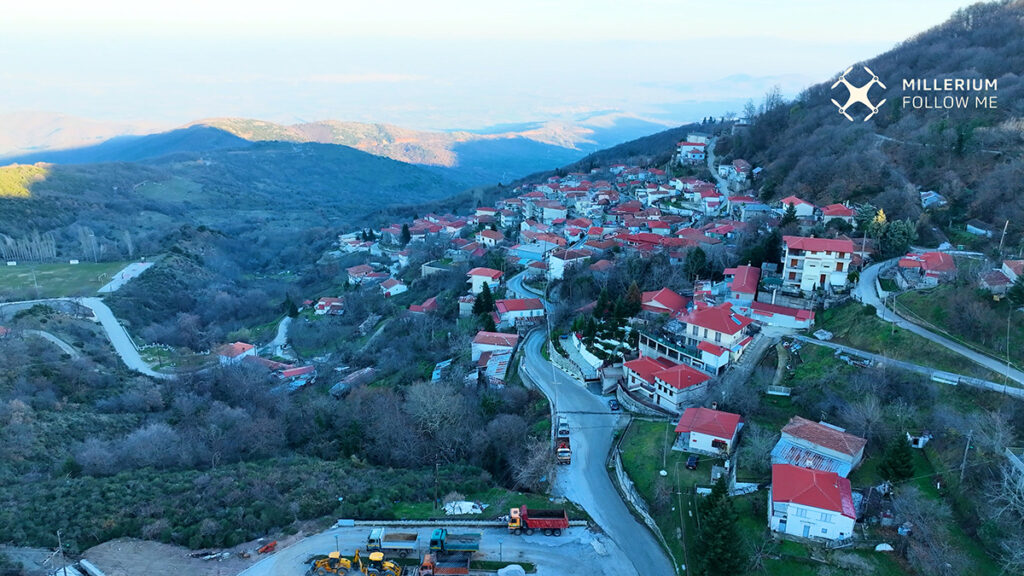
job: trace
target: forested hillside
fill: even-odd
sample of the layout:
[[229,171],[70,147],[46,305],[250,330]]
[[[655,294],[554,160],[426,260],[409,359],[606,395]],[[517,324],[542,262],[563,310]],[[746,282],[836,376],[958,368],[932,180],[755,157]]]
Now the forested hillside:
[[[962,230],[964,222],[976,217],[1000,229],[1008,218],[1011,238],[1019,238],[1024,222],[1024,98],[1024,2],[982,3],[957,12],[949,21],[908,40],[864,63],[837,63],[837,75],[848,65],[855,65],[848,78],[857,87],[871,79],[860,65],[867,65],[888,88],[875,87],[869,92],[872,101],[888,100],[875,117],[863,123],[867,110],[859,105],[849,111],[856,116],[853,123],[840,116],[830,99],[845,101],[847,94],[843,87],[831,88],[836,77],[808,89],[791,102],[770,94],[758,108],[747,110],[755,118],[752,127],[720,141],[717,150],[724,159],[745,158],[764,169],[761,194],[772,200],[792,194],[820,204],[846,200],[875,203],[892,216],[917,220],[921,230],[932,225]],[[903,108],[903,79],[983,78],[997,80],[997,109],[974,108],[941,110]],[[923,215],[918,191],[934,190],[950,199],[949,207],[938,214]],[[947,92],[909,92],[905,94],[943,95]],[[978,94],[961,92],[955,95],[973,98]]]

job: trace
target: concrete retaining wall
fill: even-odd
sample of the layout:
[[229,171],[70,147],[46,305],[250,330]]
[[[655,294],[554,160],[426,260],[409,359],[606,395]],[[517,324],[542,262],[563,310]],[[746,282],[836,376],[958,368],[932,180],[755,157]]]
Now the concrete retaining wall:
[[623,498],[637,513],[659,541],[672,560],[673,565],[678,567],[679,563],[672,553],[660,528],[649,513],[646,502],[638,493],[633,482],[623,468],[618,447],[613,449],[612,463],[613,462],[615,484]]
[[618,400],[622,407],[631,412],[649,416],[654,416],[663,418],[669,415],[668,414],[649,407],[637,401],[633,398],[624,390],[620,387],[617,387],[615,393]]

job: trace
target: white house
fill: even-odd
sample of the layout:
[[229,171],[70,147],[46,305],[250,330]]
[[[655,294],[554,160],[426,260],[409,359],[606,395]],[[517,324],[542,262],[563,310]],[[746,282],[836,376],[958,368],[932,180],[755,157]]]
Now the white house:
[[475,240],[480,244],[487,247],[493,247],[504,240],[504,237],[502,233],[494,230],[486,229],[479,232],[475,236]]
[[581,265],[585,262],[593,255],[589,250],[567,249],[560,249],[550,253],[548,261],[548,267],[547,276],[549,280],[559,280],[564,278],[565,269]]
[[470,270],[467,274],[471,286],[469,291],[473,294],[479,294],[483,289],[483,285],[487,284],[492,292],[496,288],[500,286],[503,272],[490,268],[478,267]]
[[769,526],[773,532],[805,538],[823,539],[831,541],[844,539],[852,536],[856,519],[856,510],[853,503],[850,481],[834,473],[811,469],[785,464],[774,464],[772,468],[772,484],[770,488],[768,516]]
[[815,422],[795,415],[782,430],[780,439],[771,452],[772,464],[791,464],[837,474],[845,478],[861,462],[867,440],[846,432],[841,428],[822,422]]
[[821,208],[822,218],[823,223],[827,225],[830,222],[834,220],[841,220],[852,226],[854,225],[856,213],[852,208],[844,204],[831,204]]
[[482,353],[488,352],[495,353],[511,353],[516,348],[519,338],[517,334],[481,331],[474,337],[471,346],[471,358],[474,362],[478,361]]
[[784,236],[783,285],[805,291],[826,287],[837,288],[845,287],[848,282],[848,274],[854,251],[853,241],[846,239],[833,239],[791,236]]
[[237,342],[229,344],[225,344],[217,350],[220,365],[233,365],[242,361],[245,357],[256,356],[256,350],[254,346],[250,344],[242,342]]
[[749,304],[756,298],[761,272],[760,268],[751,266],[738,266],[734,268],[726,268],[724,271],[725,279],[728,285],[728,297],[729,301],[740,304]]
[[317,315],[342,315],[344,312],[344,299],[339,297],[321,297],[314,306],[314,313]]
[[544,316],[545,310],[542,302],[536,298],[528,298],[524,299],[506,299],[494,301],[501,325],[512,326],[516,324],[520,321]]
[[709,306],[702,302],[697,302],[695,308],[685,315],[677,318],[684,324],[683,328],[688,346],[699,348],[701,343],[710,344],[717,348],[728,350],[733,361],[737,360],[750,342],[752,338],[746,334],[745,328],[752,323],[752,319],[736,313],[729,302],[713,306]]
[[740,415],[701,407],[685,409],[675,429],[676,433],[681,434],[680,443],[684,450],[718,455],[730,453],[735,446],[739,431],[743,425],[743,419]]
[[676,413],[682,412],[686,405],[705,391],[711,376],[687,364],[676,364],[664,358],[654,358],[643,356],[624,364],[624,375],[627,390],[644,398],[654,404]]
[[798,218],[809,218],[813,217],[816,209],[816,206],[812,203],[799,198],[795,196],[790,196],[783,199],[781,202],[783,210],[787,210],[789,206],[793,206],[795,213]]
[[382,293],[385,297],[391,297],[406,292],[408,289],[406,285],[398,279],[390,278],[383,282],[380,286]]

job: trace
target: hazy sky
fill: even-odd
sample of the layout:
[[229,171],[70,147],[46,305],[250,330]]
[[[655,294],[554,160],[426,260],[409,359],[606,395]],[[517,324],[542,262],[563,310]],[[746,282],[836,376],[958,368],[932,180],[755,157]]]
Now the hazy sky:
[[746,98],[759,98],[770,85],[778,84],[791,95],[942,21],[967,2],[956,0],[784,0],[702,1],[672,0],[610,1],[602,0],[428,1],[348,0],[320,1],[116,0],[0,0],[0,112],[44,110],[106,120],[142,121],[173,125],[211,116],[247,116],[282,122],[334,119],[389,122],[420,128],[475,128],[493,124],[546,119],[603,110],[619,110],[679,122],[741,108]]

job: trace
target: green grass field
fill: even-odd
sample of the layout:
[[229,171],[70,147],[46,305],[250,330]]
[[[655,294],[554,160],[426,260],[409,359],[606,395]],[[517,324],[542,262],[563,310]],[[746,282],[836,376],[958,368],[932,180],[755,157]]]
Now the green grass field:
[[[499,488],[493,488],[485,492],[464,495],[468,501],[479,502],[488,506],[482,514],[463,516],[451,516],[452,519],[479,519],[490,520],[509,514],[509,509],[523,505],[533,508],[566,508],[571,520],[589,520],[588,514],[572,501],[556,502],[551,501],[548,496],[542,494],[520,493]],[[400,502],[394,506],[393,511],[396,518],[406,520],[421,520],[446,517],[443,510],[439,508],[434,508],[432,502]]]
[[863,307],[855,302],[820,312],[817,318],[816,327],[831,331],[834,335],[835,342],[895,359],[965,375],[997,381],[1002,381],[998,375],[967,360],[964,357],[908,331],[896,328],[873,315],[866,314]]
[[16,266],[0,266],[0,299],[13,300],[78,296],[92,296],[119,271],[126,266],[127,262],[110,262],[90,263],[84,262],[76,265],[66,264],[36,264],[20,263]]
[[[998,347],[970,339],[964,332],[963,327],[950,319],[951,313],[958,304],[955,300],[959,289],[961,297],[963,289],[948,285],[944,285],[931,290],[906,292],[896,297],[901,313],[908,312],[914,317],[921,319],[946,332],[954,339],[965,342],[969,345],[997,358],[1005,360],[1007,351],[1009,351],[1011,362],[1018,366],[1024,365],[1024,312],[1014,312],[1009,301],[994,302],[989,294],[979,294],[968,287],[967,292],[981,305],[991,311],[993,321],[998,318],[999,322],[986,322],[981,326],[987,341],[992,343],[999,342]],[[1009,334],[1009,348],[1006,347],[1007,323],[1010,319]]]

